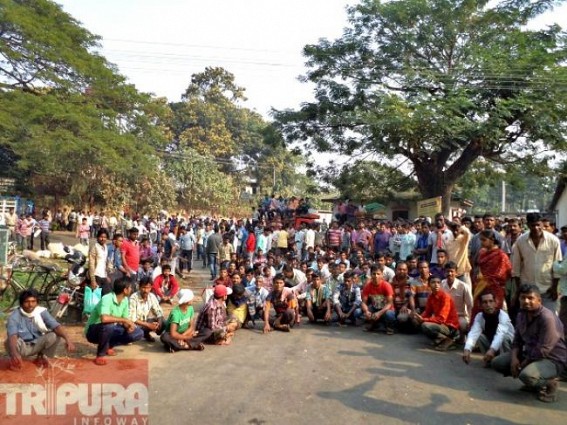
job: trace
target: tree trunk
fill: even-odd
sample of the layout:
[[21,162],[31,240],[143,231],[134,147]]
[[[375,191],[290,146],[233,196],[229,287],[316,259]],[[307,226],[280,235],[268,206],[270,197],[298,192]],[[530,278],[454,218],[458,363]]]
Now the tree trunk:
[[442,171],[433,169],[432,164],[414,164],[414,167],[418,183],[419,190],[425,199],[441,196],[442,198],[442,212],[447,217],[450,211],[451,197],[456,181],[448,181],[446,174]]

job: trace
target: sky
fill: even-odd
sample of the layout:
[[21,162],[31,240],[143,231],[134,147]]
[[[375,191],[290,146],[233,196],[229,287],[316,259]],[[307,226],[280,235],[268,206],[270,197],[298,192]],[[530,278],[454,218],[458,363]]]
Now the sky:
[[[268,117],[269,109],[297,108],[301,102],[312,100],[313,85],[297,81],[299,76],[305,73],[305,59],[302,55],[302,48],[307,44],[317,43],[320,38],[334,39],[340,37],[347,23],[346,6],[358,0],[92,0],[55,0],[69,13],[91,32],[102,37],[102,54],[120,70],[139,90],[166,97],[171,101],[178,101],[189,84],[192,74],[202,72],[208,66],[221,66],[235,75],[236,83],[246,89],[247,102],[243,105]],[[555,21],[567,29],[567,3],[539,20],[537,25],[548,24]]]
[[91,32],[102,37],[102,54],[120,70],[139,90],[166,97],[171,101],[177,101],[188,86],[192,74],[204,71],[206,66],[220,66],[234,74],[237,84],[245,88],[248,101],[243,105],[266,116],[271,108],[297,107],[299,103],[311,98],[312,86],[298,81],[297,77],[305,71],[302,49],[306,44],[316,43],[321,37],[338,38],[347,24],[345,6],[357,1],[333,0],[101,0],[55,0],[69,13]]

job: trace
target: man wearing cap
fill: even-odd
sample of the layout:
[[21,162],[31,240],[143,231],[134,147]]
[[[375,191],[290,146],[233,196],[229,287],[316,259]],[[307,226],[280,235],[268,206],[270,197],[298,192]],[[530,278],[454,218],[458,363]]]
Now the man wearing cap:
[[524,284],[518,288],[518,294],[520,309],[516,319],[516,331],[512,345],[512,351],[498,356],[492,360],[492,367],[503,375],[518,378],[524,383],[524,390],[536,392],[539,400],[545,402],[554,402],[557,398],[557,392],[559,385],[558,378],[567,367],[567,350],[562,323],[556,314],[543,305],[540,291],[538,285]]
[[47,357],[53,357],[61,340],[65,340],[67,352],[73,352],[75,347],[62,326],[50,315],[47,309],[38,305],[39,295],[35,289],[26,289],[19,296],[19,308],[13,311],[8,318],[7,325],[7,332],[6,349],[10,357],[10,369],[17,370],[22,367],[22,358],[36,356],[35,363],[44,367],[48,365]]
[[227,321],[226,303],[227,297],[233,291],[223,285],[216,285],[213,291],[213,295],[209,301],[203,306],[199,314],[196,326],[198,333],[198,342],[208,342],[220,345],[228,345],[231,341],[238,324],[235,320]]
[[161,340],[166,350],[172,352],[183,350],[204,350],[204,346],[201,342],[201,338],[194,338],[196,335],[196,322],[192,303],[194,296],[193,292],[189,289],[181,289],[178,294],[179,299],[178,304],[171,312],[167,320],[166,326],[166,330],[161,336]]
[[116,354],[113,348],[118,345],[125,345],[140,340],[144,335],[142,329],[129,319],[129,307],[128,298],[132,291],[131,281],[128,277],[124,277],[116,281],[112,292],[103,296],[92,312],[86,325],[85,330],[86,337],[89,342],[97,345],[97,356],[95,360],[95,364],[100,365],[107,365],[106,356],[114,356]]
[[140,264],[140,252],[138,244],[138,238],[139,230],[135,227],[131,227],[128,232],[128,238],[123,240],[123,242],[120,248],[123,254],[123,259],[122,263],[125,270],[125,274],[130,280],[133,289],[134,289],[137,281],[137,274]]

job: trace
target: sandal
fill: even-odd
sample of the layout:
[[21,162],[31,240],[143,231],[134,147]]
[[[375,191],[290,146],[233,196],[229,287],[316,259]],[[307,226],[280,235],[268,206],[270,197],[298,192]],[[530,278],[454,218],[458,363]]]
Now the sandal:
[[192,350],[199,351],[203,351],[205,348],[205,346],[201,343],[193,343],[189,345],[189,349]]
[[116,351],[112,348],[111,348],[107,350],[106,355],[109,356],[115,356],[117,355]]
[[43,368],[48,368],[49,366],[49,362],[47,358],[41,355],[34,360],[34,364],[38,367]]
[[279,325],[274,328],[276,329],[283,332],[290,332],[290,328],[289,325],[285,324],[283,325]]
[[547,403],[552,403],[557,401],[557,391],[559,384],[558,380],[554,379],[548,380],[546,385],[541,388],[537,397],[541,401]]
[[94,361],[95,365],[97,365],[102,366],[107,365],[107,361],[105,357],[96,357],[96,359]]

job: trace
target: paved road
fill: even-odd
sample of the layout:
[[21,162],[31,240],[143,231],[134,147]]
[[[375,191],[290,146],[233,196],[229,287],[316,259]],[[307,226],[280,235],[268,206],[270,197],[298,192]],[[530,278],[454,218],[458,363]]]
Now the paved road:
[[[238,330],[231,347],[207,346],[204,352],[164,353],[158,343],[143,343],[123,348],[121,356],[149,358],[150,367],[150,421],[164,425],[195,422],[202,424],[350,424],[565,424],[567,408],[567,383],[560,391],[560,402],[549,405],[537,401],[533,394],[518,391],[519,381],[501,377],[491,370],[484,369],[478,355],[468,367],[461,361],[460,352],[438,353],[427,348],[427,340],[422,336],[368,334],[357,328],[340,328],[303,324],[288,334],[280,333],[262,334],[258,323],[258,330]],[[199,265],[185,285],[198,291],[208,283],[207,274]]]

